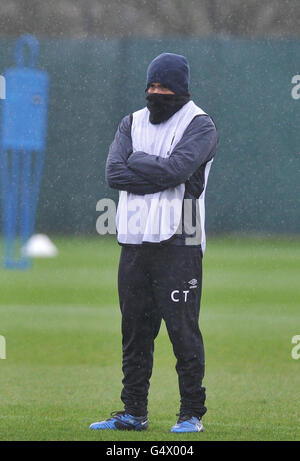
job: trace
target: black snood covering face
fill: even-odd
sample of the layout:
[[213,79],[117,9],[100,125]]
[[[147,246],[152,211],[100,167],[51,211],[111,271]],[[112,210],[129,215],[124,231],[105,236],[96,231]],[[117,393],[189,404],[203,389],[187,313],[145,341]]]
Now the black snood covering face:
[[147,107],[150,112],[150,122],[153,124],[158,124],[167,120],[186,104],[190,99],[190,95],[163,94],[153,93],[155,94],[148,94],[146,97],[147,103]]

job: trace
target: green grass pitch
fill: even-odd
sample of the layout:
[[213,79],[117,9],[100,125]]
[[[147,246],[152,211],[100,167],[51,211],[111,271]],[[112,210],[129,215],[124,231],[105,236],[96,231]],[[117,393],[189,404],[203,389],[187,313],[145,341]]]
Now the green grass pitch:
[[204,261],[203,291],[200,320],[206,351],[206,373],[204,384],[207,390],[207,415],[203,418],[205,433],[181,435],[169,433],[170,427],[175,423],[179,400],[175,362],[164,324],[156,341],[154,367],[149,396],[149,429],[143,432],[89,431],[90,423],[108,417],[111,411],[122,409],[120,398],[121,384],[121,354],[120,315],[117,292],[117,271],[120,248],[114,238],[54,238],[60,255],[53,259],[35,260],[33,268],[28,271],[7,271],[0,268],[0,334],[6,339],[6,360],[0,360],[0,440],[89,440],[124,441],[265,440],[300,440],[299,401],[300,361],[292,358],[292,337],[300,334],[300,285],[299,280],[300,258],[299,240],[291,238],[209,238]]

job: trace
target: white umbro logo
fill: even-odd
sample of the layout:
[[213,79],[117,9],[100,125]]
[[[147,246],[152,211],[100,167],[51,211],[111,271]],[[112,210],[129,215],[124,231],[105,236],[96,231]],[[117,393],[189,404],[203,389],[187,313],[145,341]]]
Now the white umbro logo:
[[198,283],[197,279],[192,279],[188,282],[190,286],[190,288],[197,288],[197,283]]

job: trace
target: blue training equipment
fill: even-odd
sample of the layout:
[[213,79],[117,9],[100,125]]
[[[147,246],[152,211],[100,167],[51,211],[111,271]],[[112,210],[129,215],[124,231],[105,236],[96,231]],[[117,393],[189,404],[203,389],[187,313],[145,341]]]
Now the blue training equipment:
[[[17,40],[15,48],[15,57],[16,67],[8,69],[3,73],[6,89],[6,97],[2,102],[3,108],[2,112],[0,146],[0,158],[3,230],[5,252],[4,259],[4,268],[29,268],[31,262],[27,256],[22,254],[21,250],[34,232],[37,206],[44,161],[46,132],[49,78],[47,72],[34,68],[39,54],[39,42],[31,35],[24,35]],[[29,50],[27,66],[25,65],[24,50],[25,45]]]

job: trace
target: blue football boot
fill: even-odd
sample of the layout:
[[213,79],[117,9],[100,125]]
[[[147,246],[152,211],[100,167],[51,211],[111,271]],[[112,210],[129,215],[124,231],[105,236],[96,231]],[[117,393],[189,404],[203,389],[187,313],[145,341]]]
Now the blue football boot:
[[204,427],[202,423],[201,419],[198,418],[194,416],[190,417],[192,416],[182,415],[184,416],[180,416],[176,424],[171,428],[171,432],[181,433],[196,432],[202,432],[204,431]]
[[133,416],[129,414],[124,411],[119,411],[111,413],[111,418],[104,420],[100,422],[96,422],[90,425],[90,430],[132,430],[139,431],[144,430],[148,428],[148,420],[147,416],[137,417]]

